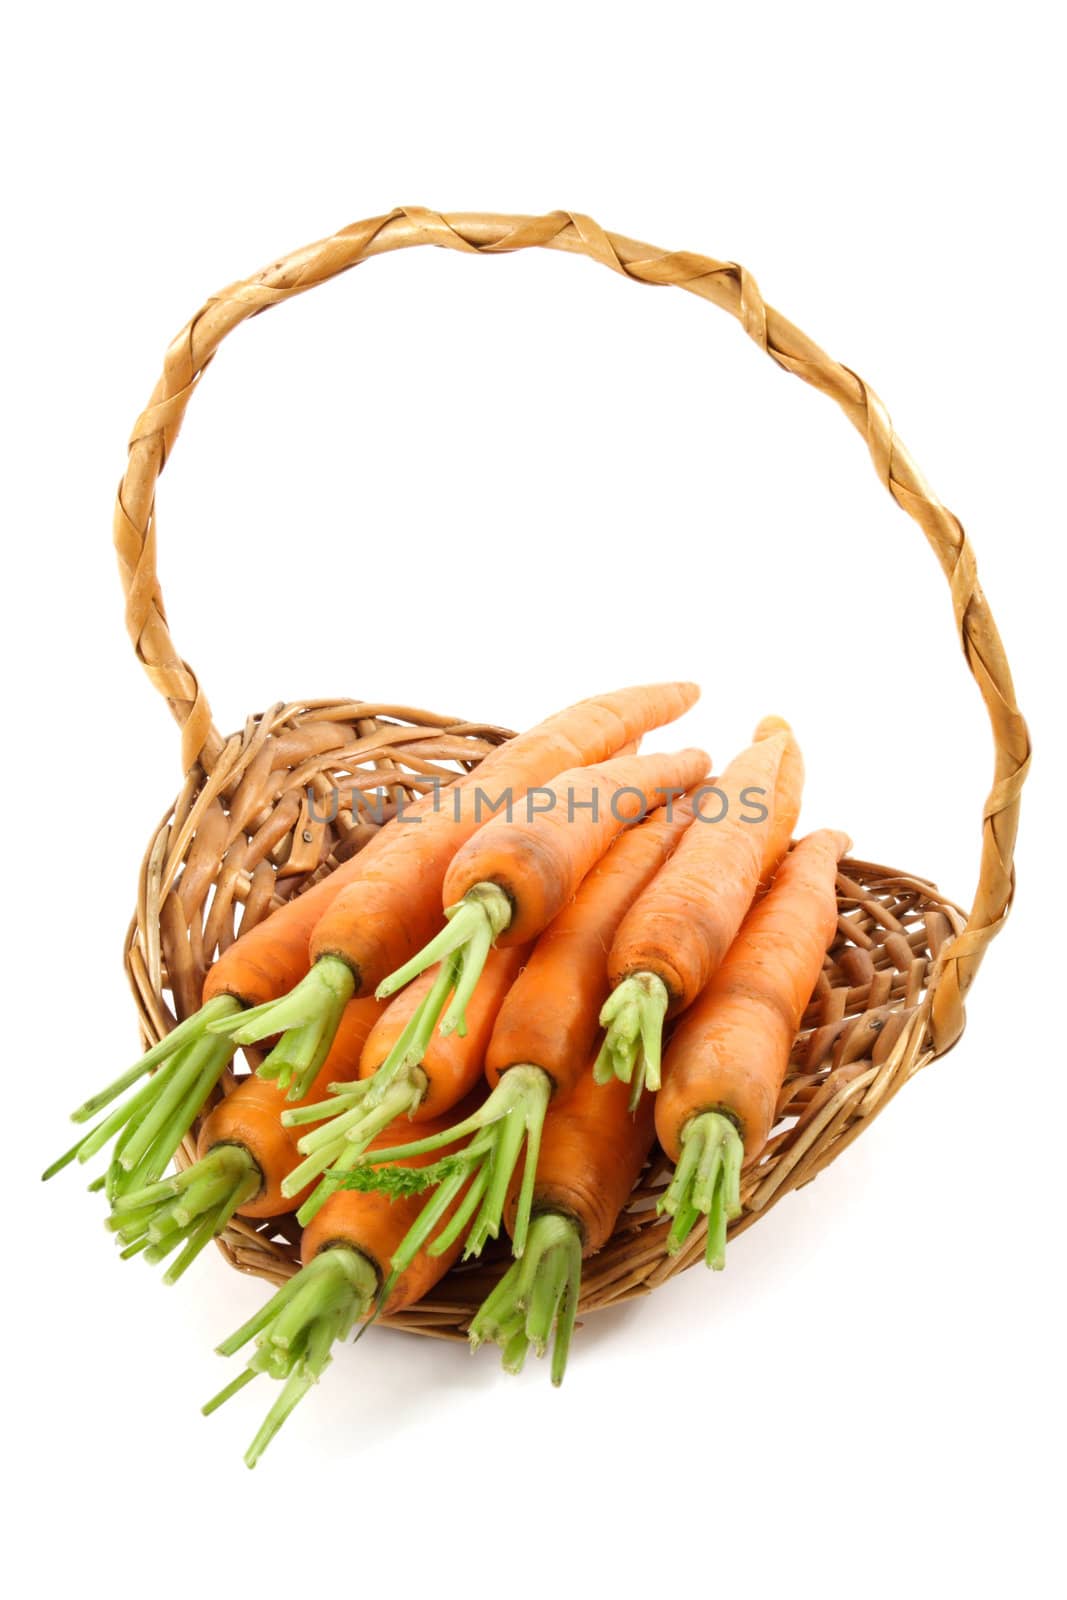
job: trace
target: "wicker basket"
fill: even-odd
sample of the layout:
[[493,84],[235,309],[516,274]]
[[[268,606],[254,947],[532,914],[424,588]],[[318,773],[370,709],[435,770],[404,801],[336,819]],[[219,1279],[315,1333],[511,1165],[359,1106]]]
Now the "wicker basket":
[[[116,505],[114,535],[127,602],[127,625],[138,657],[181,728],[185,784],[148,844],[125,953],[145,1043],[154,1043],[199,1004],[202,980],[215,955],[267,913],[361,847],[373,825],[343,809],[329,818],[331,794],[385,786],[395,799],[472,768],[508,731],[406,707],[350,700],[324,700],[273,706],[226,740],[217,731],[198,679],[171,642],[156,573],[155,487],[193,391],[223,338],[243,321],[380,253],[427,244],[484,256],[537,246],[586,255],[639,283],[680,287],[729,311],[776,363],[832,397],[865,438],[880,479],[926,535],[948,579],[964,654],[987,707],[995,745],[995,780],[984,810],[980,883],[969,916],[944,899],[930,882],[880,866],[848,859],[839,873],[839,931],[795,1046],[774,1133],[743,1181],[744,1212],[730,1231],[737,1234],[837,1157],[916,1071],[956,1042],[964,1026],[964,999],[986,947],[1003,924],[1013,893],[1012,855],[1030,747],[999,636],[977,580],[974,556],[960,524],[933,496],[898,440],[880,400],[856,374],[836,363],[765,302],[745,269],[685,252],[664,252],[604,230],[585,216],[560,211],[538,218],[481,214],[442,216],[412,207],[345,228],[213,296],[174,340],[150,402],[134,428]],[[645,1292],[702,1257],[703,1227],[695,1229],[682,1254],[666,1257],[667,1219],[657,1220],[653,1200],[667,1173],[662,1157],[654,1156],[609,1244],[585,1267],[583,1313]],[[412,1332],[458,1336],[502,1264],[489,1254],[470,1269],[454,1269],[430,1300],[390,1320]],[[257,1224],[234,1221],[219,1243],[232,1265],[277,1283],[293,1273],[298,1259],[299,1228],[289,1216]]]

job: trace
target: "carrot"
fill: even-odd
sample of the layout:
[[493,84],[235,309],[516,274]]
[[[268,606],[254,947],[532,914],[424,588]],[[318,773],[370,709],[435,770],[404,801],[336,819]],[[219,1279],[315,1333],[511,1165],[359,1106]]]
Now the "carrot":
[[552,1078],[555,1094],[584,1070],[598,1030],[597,1016],[608,985],[607,952],[625,912],[674,851],[692,820],[691,795],[654,810],[643,822],[624,831],[584,879],[574,899],[560,911],[538,940],[531,958],[504,1001],[492,1037],[486,1061],[487,1077],[492,1087],[511,1066],[536,1064]]
[[581,702],[498,747],[476,771],[459,779],[435,807],[410,826],[398,824],[363,870],[316,925],[310,944],[311,970],[286,997],[237,1018],[223,1018],[211,1026],[245,1045],[280,1033],[274,1057],[298,1064],[328,1043],[343,1003],[352,996],[371,993],[395,969],[405,964],[436,933],[442,922],[441,889],[451,858],[496,808],[516,801],[574,764],[599,761],[639,739],[646,732],[678,717],[694,703],[699,692],[694,684],[672,683],[623,689]]
[[724,1265],[727,1220],[740,1214],[739,1179],[743,1161],[755,1159],[769,1138],[796,1031],[815,985],[837,925],[836,864],[850,844],[845,834],[824,830],[802,840],[782,864],[768,893],[753,907],[727,956],[704,993],[678,1025],[664,1059],[663,1086],[656,1100],[656,1128],[662,1146],[677,1168],[658,1209],[674,1217],[667,1250],[678,1252],[701,1212],[708,1216],[706,1260],[713,1269]]
[[[533,1215],[525,1250],[489,1295],[470,1324],[469,1335],[473,1350],[488,1339],[501,1347],[505,1371],[520,1371],[530,1345],[543,1357],[555,1327],[551,1373],[553,1384],[562,1383],[579,1302],[582,1260],[597,1252],[610,1238],[618,1215],[627,1203],[654,1140],[653,1097],[643,1093],[635,1109],[631,1108],[628,1088],[617,1079],[601,1088],[589,1065],[566,1103],[552,1108],[546,1117],[533,1193]],[[505,1216],[513,1233],[520,1204],[519,1189],[513,1183]]]
[[[487,1240],[498,1236],[507,1189],[525,1147],[524,1176],[512,1238],[516,1256],[524,1253],[542,1125],[550,1101],[563,1104],[587,1068],[597,1034],[597,1013],[607,990],[607,954],[613,934],[629,904],[658,869],[690,824],[691,813],[686,802],[654,811],[643,823],[621,834],[538,941],[529,962],[501,1007],[486,1060],[486,1075],[493,1092],[474,1116],[452,1130],[453,1138],[470,1138],[467,1147],[419,1175],[422,1182],[440,1181],[444,1201],[470,1178],[469,1201],[480,1208],[468,1234],[466,1254],[477,1255]],[[383,1166],[367,1179],[380,1184],[393,1181]]]
[[802,753],[789,723],[783,718],[771,715],[762,719],[754,731],[753,743],[757,744],[780,734],[786,738],[775,786],[773,808],[761,858],[761,887],[766,888],[789,849],[800,809],[805,773]]
[[[180,1174],[116,1197],[108,1225],[124,1244],[123,1258],[142,1253],[154,1265],[183,1243],[184,1249],[163,1277],[166,1284],[176,1283],[210,1240],[221,1234],[235,1213],[250,1218],[274,1217],[291,1210],[298,1201],[288,1197],[284,1182],[300,1161],[296,1134],[283,1126],[281,1115],[287,1100],[281,1085],[253,1074],[237,1085],[204,1120],[198,1139],[198,1159]],[[361,1051],[383,1009],[378,1001],[366,999],[348,1003],[331,1050],[309,1093],[308,1100],[322,1096],[331,1080],[350,1081],[358,1073]]]
[[[104,1185],[110,1200],[159,1180],[204,1102],[215,1087],[234,1051],[233,1040],[218,1034],[216,1024],[227,1028],[243,1008],[254,1008],[287,992],[309,969],[309,935],[323,913],[381,847],[395,821],[388,824],[360,852],[311,889],[287,902],[237,939],[216,961],[204,981],[201,1009],[175,1027],[115,1081],[83,1103],[72,1115],[76,1123],[88,1122],[150,1072],[150,1078],[43,1173],[46,1180],[74,1160],[85,1163],[113,1139],[117,1141]],[[322,1059],[297,1084],[297,1092],[304,1093]]]
[[[254,1338],[257,1346],[244,1371],[202,1408],[209,1415],[262,1372],[284,1384],[244,1458],[251,1469],[292,1411],[329,1365],[333,1343],[347,1338],[357,1323],[369,1317],[377,1302],[385,1311],[397,1311],[415,1303],[443,1277],[460,1252],[461,1238],[433,1255],[424,1247],[415,1252],[402,1274],[388,1269],[395,1247],[427,1208],[417,1195],[391,1202],[381,1195],[338,1190],[323,1207],[301,1238],[301,1268],[252,1319],[217,1347],[220,1354],[230,1357]],[[406,1161],[416,1165],[421,1158],[413,1153]]]
[[[284,1112],[281,1121],[291,1129],[317,1120],[325,1125],[299,1140],[299,1151],[306,1157],[283,1182],[282,1193],[296,1195],[328,1168],[334,1173],[353,1167],[372,1140],[403,1115],[416,1124],[441,1117],[472,1091],[480,1079],[490,1037],[501,1005],[528,954],[526,946],[491,951],[482,982],[468,1009],[468,1029],[465,1035],[433,1033],[436,1022],[454,982],[447,963],[431,969],[392,1000],[373,1027],[360,1058],[357,1082],[330,1085],[332,1098]],[[334,1186],[324,1179],[299,1208],[296,1219],[306,1227]]]
[[606,1034],[596,1069],[601,1082],[613,1075],[659,1088],[663,1022],[693,1004],[724,957],[761,883],[768,881],[788,843],[799,809],[804,767],[793,734],[781,718],[767,718],[756,729],[756,742],[732,761],[704,803],[696,802],[696,820],[672,859],[632,907],[615,937],[610,956],[611,995],[600,1015]]

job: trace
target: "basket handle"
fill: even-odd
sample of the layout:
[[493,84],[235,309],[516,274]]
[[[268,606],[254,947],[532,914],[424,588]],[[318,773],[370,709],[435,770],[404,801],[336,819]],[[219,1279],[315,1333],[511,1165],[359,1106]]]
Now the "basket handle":
[[946,948],[932,1003],[931,1030],[935,1051],[947,1050],[964,1028],[964,1000],[987,946],[1002,926],[1014,895],[1013,859],[1021,789],[1029,767],[1030,743],[999,634],[977,578],[974,554],[961,525],[926,485],[895,432],[882,402],[857,374],[835,361],[763,300],[751,275],[742,267],[687,252],[667,252],[604,230],[584,215],[559,211],[538,218],[477,213],[443,216],[420,208],[405,207],[351,226],[273,263],[249,279],[233,284],[206,302],[168,348],[162,375],[130,438],[128,464],[116,498],[114,538],[126,600],[126,623],[139,660],[182,728],[183,767],[211,769],[223,746],[196,674],[173,646],[156,573],[155,485],[179,431],[188,401],[223,338],[245,319],[350,269],[369,257],[409,246],[430,244],[471,253],[496,254],[537,246],[584,255],[642,284],[677,286],[712,302],[738,319],[749,336],[779,365],[834,399],[866,440],[878,475],[895,500],[922,528],[948,579],[961,644],[990,716],[995,752],[994,783],[985,804],[979,885],[965,930]]

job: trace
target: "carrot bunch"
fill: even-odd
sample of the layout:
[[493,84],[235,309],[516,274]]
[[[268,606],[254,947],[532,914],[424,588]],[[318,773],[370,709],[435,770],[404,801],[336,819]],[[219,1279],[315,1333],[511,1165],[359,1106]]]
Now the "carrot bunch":
[[[740,1213],[741,1173],[769,1139],[794,1037],[836,926],[836,876],[846,836],[824,830],[791,846],[803,785],[803,760],[789,724],[771,717],[714,782],[703,750],[638,755],[641,736],[686,711],[698,693],[689,683],[627,688],[584,701],[502,746],[436,804],[387,825],[353,861],[240,937],[208,974],[201,1009],[74,1115],[80,1121],[118,1100],[119,1105],[44,1174],[114,1144],[103,1186],[122,1253],[157,1262],[177,1252],[164,1280],[173,1283],[232,1219],[295,1216],[302,1229],[300,1271],[220,1349],[226,1355],[253,1344],[247,1368],[204,1409],[210,1412],[260,1373],[283,1385],[246,1457],[250,1466],[329,1362],[333,1344],[380,1313],[415,1304],[461,1256],[476,1256],[506,1228],[514,1259],[469,1325],[471,1345],[496,1342],[509,1372],[552,1347],[552,1381],[562,1381],[580,1299],[582,1262],[609,1241],[656,1139],[675,1167],[661,1200],[667,1252],[679,1252],[703,1221],[707,1265],[723,1266],[728,1222]],[[165,1167],[211,1096],[235,1047],[273,1041],[257,1073],[240,1081],[201,1122],[196,1162],[169,1178]]]
[[[445,883],[471,884],[464,908],[472,908],[497,896],[508,917],[497,933],[501,943],[545,934],[501,1009],[486,1054],[486,1076],[492,1092],[477,1112],[449,1132],[418,1142],[420,1153],[430,1153],[453,1139],[469,1138],[463,1150],[416,1173],[378,1168],[373,1183],[395,1185],[399,1192],[439,1182],[441,1204],[469,1180],[466,1200],[455,1226],[469,1226],[466,1255],[478,1255],[487,1239],[498,1236],[509,1185],[525,1146],[525,1160],[513,1232],[514,1253],[522,1254],[531,1210],[541,1131],[550,1100],[565,1103],[583,1071],[597,1031],[597,1008],[605,990],[604,952],[628,902],[661,862],[692,819],[688,809],[676,817],[669,803],[699,781],[709,767],[706,753],[693,749],[672,757],[628,757],[565,774],[559,785],[568,795],[578,791],[589,806],[566,821],[549,812],[521,822],[499,819],[487,825],[456,857]],[[433,957],[458,959],[459,951],[448,947],[447,933],[429,949]],[[645,821],[637,821],[651,794],[659,804]],[[349,1171],[348,1183],[361,1182],[358,1165]],[[392,1151],[380,1151],[379,1161],[388,1164]],[[452,1004],[463,998],[461,979]],[[604,858],[604,873],[591,870]]]

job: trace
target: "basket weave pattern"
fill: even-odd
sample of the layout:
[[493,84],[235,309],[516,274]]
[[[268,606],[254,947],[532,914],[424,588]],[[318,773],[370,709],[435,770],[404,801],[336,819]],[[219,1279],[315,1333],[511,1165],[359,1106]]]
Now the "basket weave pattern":
[[[217,732],[198,677],[173,645],[157,577],[155,489],[192,394],[224,337],[243,321],[376,255],[424,243],[485,256],[536,246],[585,255],[641,284],[679,287],[727,310],[777,364],[833,398],[866,440],[877,473],[896,501],[922,528],[946,575],[963,652],[988,710],[995,752],[994,781],[983,812],[981,878],[968,916],[921,879],[867,863],[844,861],[839,880],[839,932],[794,1049],[776,1128],[758,1162],[745,1174],[740,1232],[841,1152],[914,1072],[955,1043],[964,1026],[964,999],[986,948],[1008,914],[1014,886],[1012,858],[1030,746],[1000,638],[977,578],[974,554],[960,524],[925,484],[874,392],[765,302],[745,268],[686,252],[665,252],[604,230],[586,216],[559,211],[537,218],[473,214],[443,216],[418,208],[403,208],[340,231],[223,290],[205,304],[169,347],[162,376],[134,429],[115,509],[114,536],[135,654],[181,727],[184,786],[148,845],[125,958],[146,1042],[153,1043],[199,1005],[201,982],[211,962],[237,935],[367,842],[380,814],[348,803],[353,791],[388,791],[391,805],[475,765],[508,731],[404,707],[335,699],[275,706],[226,740]],[[587,1311],[646,1291],[701,1257],[702,1227],[675,1259],[665,1256],[666,1221],[656,1220],[652,1198],[665,1179],[663,1161],[654,1158],[608,1246],[587,1266],[581,1307]],[[414,1331],[452,1337],[460,1332],[499,1267],[491,1258],[468,1271],[453,1271],[430,1300],[392,1320]],[[220,1243],[233,1265],[276,1281],[295,1270],[299,1230],[285,1217],[256,1227],[236,1220]]]

